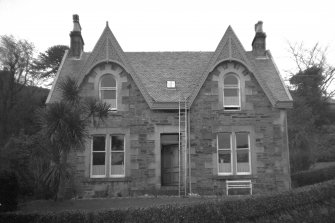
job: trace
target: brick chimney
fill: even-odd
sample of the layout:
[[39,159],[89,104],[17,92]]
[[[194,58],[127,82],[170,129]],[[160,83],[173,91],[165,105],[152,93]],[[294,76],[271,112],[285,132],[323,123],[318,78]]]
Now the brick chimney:
[[252,48],[253,54],[257,57],[265,57],[266,55],[266,33],[263,32],[263,22],[261,21],[257,21],[259,22],[255,24],[255,36],[252,42]]
[[70,56],[73,57],[80,58],[81,55],[83,51],[84,43],[81,33],[81,27],[79,21],[79,17],[76,13],[74,16],[73,14],[73,29],[70,33],[70,41],[71,39],[70,46]]

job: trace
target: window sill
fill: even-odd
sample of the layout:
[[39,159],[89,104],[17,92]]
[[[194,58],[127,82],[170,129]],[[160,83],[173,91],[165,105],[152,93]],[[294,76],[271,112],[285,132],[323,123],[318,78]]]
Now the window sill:
[[242,109],[235,110],[231,110],[227,109],[229,110],[222,108],[222,111],[225,113],[234,113],[243,112]]
[[242,180],[246,179],[244,180],[251,179],[257,179],[257,176],[253,175],[249,174],[251,175],[216,175],[212,177],[213,179],[218,180]]
[[90,178],[83,181],[87,183],[102,182],[130,182],[131,180],[131,178],[129,177],[119,177],[115,178],[117,177],[111,178],[113,177],[110,177],[106,178]]

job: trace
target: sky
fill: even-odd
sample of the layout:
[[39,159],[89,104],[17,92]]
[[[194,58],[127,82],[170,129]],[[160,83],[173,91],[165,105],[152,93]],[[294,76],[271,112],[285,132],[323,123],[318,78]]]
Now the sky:
[[295,65],[289,52],[289,44],[302,43],[307,47],[311,47],[318,42],[323,47],[327,47],[327,57],[329,62],[335,65],[335,27],[334,2],[330,0],[303,0],[284,0],[278,1],[264,0],[204,0],[200,1],[178,0],[163,1],[159,0],[97,0],[93,1],[61,0],[0,0],[0,35],[12,35],[19,39],[26,39],[34,44],[37,52],[42,52],[54,45],[69,45],[70,41],[69,34],[73,27],[72,14],[79,14],[83,38],[85,43],[84,50],[87,52],[92,51],[108,20],[111,29],[124,51],[128,52],[145,51],[214,51],[229,25],[231,25],[245,49],[249,52],[254,35],[254,26],[259,20],[263,21],[263,29],[267,36],[266,42],[284,79],[288,77],[286,71],[295,69]]

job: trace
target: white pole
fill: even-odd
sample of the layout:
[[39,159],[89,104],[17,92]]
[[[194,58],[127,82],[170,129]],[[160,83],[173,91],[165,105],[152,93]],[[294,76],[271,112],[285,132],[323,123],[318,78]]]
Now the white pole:
[[181,173],[180,175],[181,169],[181,165],[180,167],[181,161],[180,163],[181,159],[180,155],[181,151],[181,147],[180,143],[181,137],[180,132],[181,134],[181,124],[180,120],[181,116],[180,111],[180,98],[179,100],[179,132],[178,137],[179,135],[178,148],[178,165],[179,169],[178,176],[178,195],[180,198],[181,192],[181,187],[180,183],[181,179]]
[[184,159],[185,164],[184,165],[184,189],[185,197],[187,194],[187,141],[188,143],[187,136],[187,119],[188,121],[187,114],[187,108],[186,97],[185,100],[185,109],[184,107],[185,111],[185,142],[184,146],[185,150]]
[[189,129],[188,134],[189,132],[188,139],[188,150],[189,160],[188,164],[189,172],[189,191],[191,195],[192,193],[191,177],[191,151],[190,136],[190,118],[191,110],[189,107],[188,122],[188,131]]

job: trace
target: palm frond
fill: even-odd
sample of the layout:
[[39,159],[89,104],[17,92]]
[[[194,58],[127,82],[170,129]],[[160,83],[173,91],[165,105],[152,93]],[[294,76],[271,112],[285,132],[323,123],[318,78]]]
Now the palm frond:
[[104,102],[98,101],[97,105],[95,106],[97,107],[96,112],[97,117],[101,120],[103,120],[108,117],[108,113],[110,109],[110,105]]
[[110,105],[95,98],[88,98],[84,101],[87,114],[87,118],[91,118],[92,117],[100,119],[98,120],[103,120],[108,117],[108,113],[110,108]]
[[66,77],[66,78],[61,80],[59,84],[58,89],[61,91],[62,99],[63,100],[66,102],[73,104],[77,104],[80,100],[80,89],[78,83],[76,79],[70,77]]

